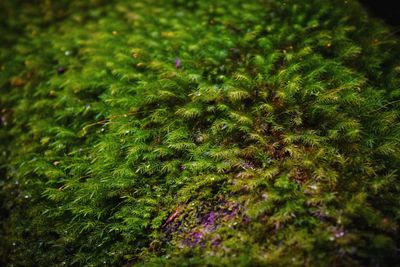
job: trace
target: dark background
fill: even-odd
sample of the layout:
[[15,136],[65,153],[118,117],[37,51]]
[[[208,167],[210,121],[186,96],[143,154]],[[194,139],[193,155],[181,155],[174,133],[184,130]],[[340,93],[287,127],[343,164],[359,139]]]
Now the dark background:
[[387,23],[393,26],[399,26],[400,24],[400,0],[362,0],[360,1],[365,7],[366,5],[367,10],[374,16],[382,19]]

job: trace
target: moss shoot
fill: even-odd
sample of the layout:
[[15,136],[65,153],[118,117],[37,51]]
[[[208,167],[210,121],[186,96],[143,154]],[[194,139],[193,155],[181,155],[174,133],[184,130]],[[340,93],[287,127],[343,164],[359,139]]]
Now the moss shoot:
[[356,0],[223,0],[219,1],[203,0],[140,0],[34,1],[0,0],[0,213],[0,266],[190,266],[397,266],[400,261],[400,175],[400,41],[393,29],[369,15]]

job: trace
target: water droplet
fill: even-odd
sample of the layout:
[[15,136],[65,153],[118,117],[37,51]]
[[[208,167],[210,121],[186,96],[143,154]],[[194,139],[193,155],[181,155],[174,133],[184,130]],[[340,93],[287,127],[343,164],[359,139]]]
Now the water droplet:
[[319,187],[315,185],[311,185],[308,187],[314,190],[317,190],[318,188]]
[[338,238],[341,237],[345,236],[344,235],[344,232],[342,231],[338,232],[334,235]]

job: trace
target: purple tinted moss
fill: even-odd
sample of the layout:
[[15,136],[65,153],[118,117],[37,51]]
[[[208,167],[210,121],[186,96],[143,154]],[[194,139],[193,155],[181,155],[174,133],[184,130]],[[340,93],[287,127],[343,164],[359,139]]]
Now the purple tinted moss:
[[[196,222],[196,230],[193,230],[187,234],[182,243],[183,245],[187,246],[192,247],[196,245],[204,246],[206,239],[205,234],[211,234],[218,228],[228,221],[233,221],[234,217],[238,215],[240,211],[240,205],[237,203],[229,202],[225,200],[220,200],[217,205],[217,208],[209,212],[202,216],[198,216]],[[213,246],[218,246],[221,242],[220,238],[217,238],[210,236],[210,244]],[[244,219],[245,222],[250,221],[248,217]]]
[[246,224],[250,222],[250,218],[246,215],[244,215],[242,219],[242,224]]
[[178,57],[175,61],[175,67],[178,68],[181,66],[181,62],[179,58]]
[[204,235],[202,232],[198,231],[192,231],[194,232],[190,232],[182,242],[182,244],[186,246],[191,247],[198,245],[202,240]]
[[216,217],[216,213],[212,211],[206,215],[203,219],[202,225],[206,227],[210,227],[214,226]]
[[65,73],[66,69],[65,68],[60,66],[60,67],[57,68],[57,73],[60,75],[64,73]]
[[211,244],[213,247],[216,247],[220,245],[221,244],[221,240],[220,239],[216,239],[212,241]]

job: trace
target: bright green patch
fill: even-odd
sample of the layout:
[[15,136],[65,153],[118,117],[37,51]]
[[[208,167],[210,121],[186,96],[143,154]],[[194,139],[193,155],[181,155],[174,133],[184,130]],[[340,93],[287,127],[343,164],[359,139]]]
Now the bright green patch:
[[399,99],[400,93],[400,55],[398,39],[386,26],[372,19],[353,1],[306,0],[212,1],[111,1],[91,0],[82,1],[1,1],[0,52],[1,157],[0,162],[1,238],[0,265],[11,266],[365,266],[393,266],[400,261],[399,252],[400,187],[399,183],[400,147]]

